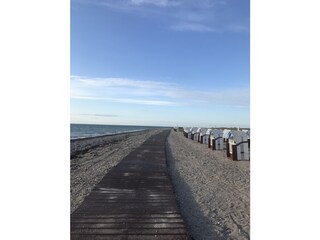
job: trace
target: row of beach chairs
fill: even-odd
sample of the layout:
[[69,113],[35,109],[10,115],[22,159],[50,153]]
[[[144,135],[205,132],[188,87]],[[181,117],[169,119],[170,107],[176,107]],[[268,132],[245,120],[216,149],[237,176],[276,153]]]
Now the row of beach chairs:
[[[213,150],[222,150],[226,151],[227,157],[233,160],[250,160],[250,130],[240,130],[216,129],[193,127],[187,127],[183,129],[183,133],[185,137],[192,140],[206,145]],[[176,132],[179,129],[175,129]]]

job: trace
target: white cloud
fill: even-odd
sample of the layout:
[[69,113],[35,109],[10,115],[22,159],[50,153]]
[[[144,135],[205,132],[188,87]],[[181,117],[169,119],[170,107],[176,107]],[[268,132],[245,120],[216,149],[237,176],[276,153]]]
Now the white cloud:
[[137,99],[119,98],[110,98],[111,101],[122,103],[137,104],[147,105],[164,106],[173,106],[178,105],[177,103],[168,101],[154,100],[147,100]]
[[77,114],[80,115],[86,116],[101,117],[118,117],[118,115],[110,114],[87,114],[83,113],[81,114]]
[[221,19],[217,19],[217,12],[228,6],[227,1],[223,0],[145,0],[73,0],[76,2],[90,4],[94,4],[108,8],[113,10],[155,19],[157,18],[161,18],[160,22],[167,25],[168,29],[181,32],[182,31],[189,31],[207,33],[228,31],[237,32],[245,32],[245,26],[242,28],[238,26],[232,27],[227,27],[229,24],[227,18]]
[[176,84],[167,83],[165,82],[147,81],[135,80],[123,78],[92,78],[82,77],[72,76],[73,79],[80,82],[85,85],[95,87],[132,87],[136,88],[153,89],[166,89],[177,86]]
[[177,103],[168,101],[152,100],[137,99],[123,98],[119,98],[103,97],[85,96],[74,96],[70,98],[76,99],[93,100],[102,100],[112,102],[120,103],[133,104],[145,105],[164,106],[176,106],[179,104]]
[[232,107],[245,107],[249,106],[249,89],[208,90],[202,91],[198,89],[192,90],[188,90],[179,85],[166,82],[137,80],[122,78],[94,78],[71,76],[71,98],[76,99],[99,100],[121,103],[146,105],[165,106],[200,105],[198,104],[222,105]]

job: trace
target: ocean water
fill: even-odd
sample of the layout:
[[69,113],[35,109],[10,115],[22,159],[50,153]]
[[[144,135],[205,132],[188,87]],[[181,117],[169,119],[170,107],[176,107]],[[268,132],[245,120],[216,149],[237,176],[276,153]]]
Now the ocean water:
[[151,126],[138,126],[116,125],[102,125],[80,124],[70,124],[70,138],[72,139],[85,138],[98,136],[107,135],[111,135],[119,133],[123,133],[130,132],[139,131],[147,129],[154,129],[161,128],[163,127]]

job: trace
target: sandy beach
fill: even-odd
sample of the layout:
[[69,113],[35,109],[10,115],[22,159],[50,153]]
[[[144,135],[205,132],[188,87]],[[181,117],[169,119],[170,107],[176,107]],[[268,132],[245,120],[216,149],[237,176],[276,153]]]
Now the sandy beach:
[[213,151],[203,144],[198,143],[184,137],[182,133],[171,131],[167,141],[167,154],[169,169],[171,175],[182,214],[194,239],[250,239],[250,161],[232,161],[226,157],[225,151]]
[[[185,138],[181,132],[171,131],[168,137],[166,146],[168,170],[174,185],[177,202],[186,223],[189,231],[194,239],[249,239],[250,231],[249,187],[250,161],[232,161],[227,159],[224,151],[213,151],[204,145]],[[77,208],[94,187],[112,167],[116,165],[133,150],[141,145],[146,139],[162,130],[148,130],[140,132],[121,134],[117,135],[76,140],[71,140],[71,213]]]

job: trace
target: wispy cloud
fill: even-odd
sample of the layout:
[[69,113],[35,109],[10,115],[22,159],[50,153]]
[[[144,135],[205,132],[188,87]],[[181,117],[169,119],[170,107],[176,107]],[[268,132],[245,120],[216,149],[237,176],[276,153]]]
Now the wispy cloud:
[[[226,17],[223,17],[223,20],[217,17],[220,10],[228,7],[227,0],[149,0],[72,0],[75,2],[90,4],[94,4],[108,8],[112,10],[123,12],[130,14],[135,14],[151,18],[161,18],[161,23],[167,24],[168,29],[181,32],[187,31],[207,33],[227,31],[238,32],[245,32],[244,30],[239,27],[227,27],[229,23],[226,25]],[[236,26],[236,23],[232,24]]]
[[235,89],[219,90],[215,89],[203,91],[198,89],[192,90],[188,90],[177,84],[165,82],[136,80],[124,78],[94,78],[75,76],[71,76],[71,98],[75,99],[100,100],[119,103],[132,104],[163,106],[177,106],[206,104],[239,107],[244,107],[249,106],[249,89]]
[[82,114],[77,114],[80,115],[86,116],[101,117],[118,117],[118,115],[110,114],[92,114],[80,113]]
[[150,105],[157,106],[176,106],[179,104],[177,103],[168,101],[152,100],[135,99],[129,98],[118,98],[104,97],[86,96],[80,96],[79,95],[71,97],[74,99],[95,100],[102,100],[110,102],[122,103],[129,104]]

